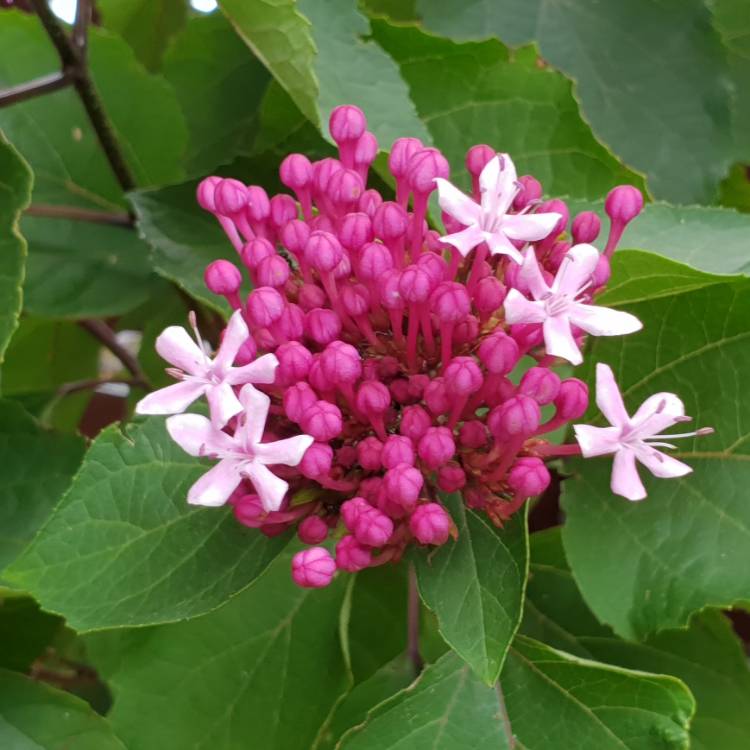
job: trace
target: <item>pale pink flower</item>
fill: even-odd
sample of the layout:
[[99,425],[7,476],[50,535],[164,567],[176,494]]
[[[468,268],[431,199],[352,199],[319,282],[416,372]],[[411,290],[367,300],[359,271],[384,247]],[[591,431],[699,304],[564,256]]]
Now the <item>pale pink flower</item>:
[[443,210],[466,228],[460,231],[441,237],[442,242],[455,246],[464,257],[477,245],[486,242],[491,254],[506,254],[519,264],[523,258],[512,241],[532,242],[543,239],[551,232],[562,217],[557,213],[528,214],[524,213],[508,214],[514,199],[520,188],[514,164],[507,154],[494,156],[485,166],[479,177],[481,204],[466,195],[444,178],[436,178],[439,204]]
[[516,288],[509,291],[504,302],[506,322],[510,324],[523,323],[542,323],[546,352],[551,355],[563,358],[577,366],[584,360],[572,332],[573,325],[595,336],[611,336],[631,333],[642,329],[642,323],[630,313],[587,304],[581,301],[581,296],[591,284],[591,278],[600,256],[596,248],[587,244],[578,244],[568,251],[551,285],[547,284],[539,267],[533,248],[527,248],[518,278],[531,292],[533,301],[526,298]]
[[661,432],[678,423],[691,420],[685,416],[683,403],[676,395],[669,393],[658,393],[648,398],[631,418],[626,410],[612,371],[607,364],[598,363],[596,373],[596,404],[612,426],[606,427],[596,427],[588,425],[574,425],[575,436],[584,457],[614,454],[611,488],[613,492],[633,501],[640,500],[646,497],[646,492],[638,474],[636,461],[641,463],[659,478],[681,477],[692,472],[691,467],[656,448],[676,448],[664,440],[712,434],[713,428],[704,428],[688,433],[665,435]]
[[232,367],[238,352],[249,336],[249,331],[240,311],[236,311],[229,321],[222,341],[213,360],[209,357],[195,325],[194,315],[189,316],[198,343],[190,337],[185,327],[171,326],[165,329],[156,340],[156,349],[160,356],[175,366],[167,371],[180,382],[156,391],[141,399],[135,407],[138,414],[174,414],[181,413],[204,393],[209,403],[212,424],[217,429],[222,427],[233,417],[242,412],[242,406],[232,387],[249,383],[274,383],[278,361],[275,355],[267,354],[242,367]]
[[288,489],[288,483],[274,474],[267,466],[276,465],[297,466],[314,440],[310,435],[302,435],[267,443],[261,443],[270,405],[270,398],[250,385],[244,385],[239,396],[243,413],[233,437],[215,428],[207,418],[196,414],[183,414],[170,417],[166,422],[169,435],[191,456],[206,456],[219,459],[218,463],[193,484],[188,493],[188,503],[196,505],[217,506],[224,505],[244,477],[250,480],[266,512],[278,510]]

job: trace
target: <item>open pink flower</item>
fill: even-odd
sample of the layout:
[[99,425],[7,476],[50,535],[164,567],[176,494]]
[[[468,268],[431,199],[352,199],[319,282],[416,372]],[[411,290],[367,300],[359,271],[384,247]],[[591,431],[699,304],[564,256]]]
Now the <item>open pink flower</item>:
[[562,216],[557,213],[525,214],[508,214],[509,210],[520,187],[513,162],[506,153],[491,158],[483,169],[479,177],[481,205],[466,195],[444,178],[436,178],[439,204],[443,210],[467,228],[440,238],[443,242],[455,246],[464,257],[475,247],[483,242],[487,243],[491,254],[506,254],[518,263],[523,259],[512,241],[532,242],[545,238],[553,229]]
[[593,335],[602,336],[622,335],[641,330],[642,324],[633,314],[583,303],[579,298],[591,284],[591,278],[599,258],[598,250],[590,244],[580,244],[571,248],[565,256],[550,287],[541,273],[533,247],[526,250],[519,278],[529,289],[533,297],[533,301],[526,298],[516,289],[510,289],[504,301],[506,322],[510,324],[523,323],[542,323],[547,354],[563,358],[576,365],[584,360],[574,337],[572,325]]
[[168,372],[181,382],[152,392],[137,403],[136,412],[140,414],[174,414],[181,413],[204,393],[209,403],[212,424],[217,429],[222,427],[234,416],[242,412],[242,406],[231,386],[251,383],[274,383],[278,361],[275,355],[267,354],[242,367],[232,367],[238,352],[250,335],[241,313],[237,311],[232,316],[228,324],[222,341],[213,360],[206,353],[192,315],[191,319],[197,342],[192,339],[186,329],[178,326],[169,326],[156,340],[156,349],[160,356],[176,367]]
[[188,493],[188,503],[196,505],[217,506],[224,505],[244,477],[252,482],[265,510],[270,512],[278,510],[288,489],[288,483],[275,475],[267,466],[280,464],[291,466],[299,464],[305,452],[314,441],[310,435],[302,435],[267,443],[261,443],[270,404],[269,396],[246,384],[241,390],[239,398],[244,414],[233,436],[216,429],[207,418],[196,414],[183,414],[170,417],[166,422],[169,435],[191,456],[207,456],[219,459],[218,463],[193,484]]
[[611,488],[613,492],[634,501],[646,498],[646,492],[638,474],[636,461],[640,462],[656,476],[662,478],[679,477],[691,473],[692,469],[684,463],[656,449],[657,447],[674,448],[667,440],[711,434],[713,428],[704,428],[688,433],[665,435],[659,433],[675,424],[691,420],[684,413],[684,405],[676,395],[669,393],[659,393],[647,398],[631,419],[626,410],[612,371],[609,365],[598,363],[596,373],[596,404],[610,423],[610,427],[596,427],[588,425],[574,425],[575,436],[584,457],[614,454]]

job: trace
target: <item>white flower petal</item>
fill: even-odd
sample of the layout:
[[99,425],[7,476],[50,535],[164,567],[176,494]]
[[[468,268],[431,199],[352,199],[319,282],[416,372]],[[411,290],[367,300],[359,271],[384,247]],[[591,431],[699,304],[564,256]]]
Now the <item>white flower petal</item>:
[[618,428],[610,427],[598,427],[580,424],[582,425],[574,425],[574,431],[576,440],[579,444],[583,457],[587,458],[615,453],[619,448],[619,438],[620,432]]
[[211,423],[217,429],[224,427],[229,421],[233,417],[240,413],[243,409],[242,405],[235,394],[232,388],[228,383],[224,382],[217,385],[209,386],[206,390],[206,395],[210,410]]
[[457,221],[466,226],[479,224],[481,217],[481,206],[447,180],[440,178],[435,178],[438,191],[438,201],[441,209]]
[[477,225],[472,225],[461,231],[441,237],[441,242],[454,246],[463,256],[467,256],[471,251],[485,239],[485,234]]
[[136,404],[135,410],[137,414],[152,415],[176,414],[182,412],[192,403],[203,394],[206,387],[204,383],[191,380],[185,380],[150,393]]
[[192,375],[205,375],[207,371],[209,362],[206,356],[184,328],[177,326],[169,326],[156,338],[155,347],[160,356],[171,364]]
[[639,331],[643,326],[639,319],[632,314],[622,311],[586,304],[576,303],[570,306],[568,314],[571,320],[576,326],[593,335],[600,336],[608,336],[623,335]]
[[521,294],[515,289],[511,289],[508,293],[504,301],[505,318],[507,323],[511,324],[522,323],[542,323],[547,317],[543,303],[529,300]]
[[529,288],[535,300],[540,300],[549,294],[550,288],[545,281],[538,263],[534,249],[530,247],[525,250],[522,267],[519,272],[519,281]]
[[279,509],[289,486],[287,482],[273,474],[266,466],[258,462],[251,462],[243,467],[243,472],[251,480],[264,508],[268,512],[275,511]]
[[173,440],[188,454],[194,456],[204,456],[217,455],[231,451],[235,448],[234,442],[230,436],[214,428],[205,416],[194,414],[182,414],[170,417],[166,421],[166,427]]
[[603,363],[598,363],[596,367],[596,404],[609,423],[618,428],[623,428],[629,426],[630,420],[612,370],[609,366]]
[[237,385],[249,383],[264,384],[270,384],[274,382],[279,362],[277,358],[274,354],[265,354],[254,361],[248,364],[238,368],[232,368],[228,370],[225,376],[225,381],[233,385]]
[[314,441],[313,437],[304,434],[268,443],[257,443],[253,448],[258,461],[265,465],[281,464],[289,466],[297,466],[310,446]]
[[579,244],[570,248],[563,259],[551,288],[554,293],[566,294],[572,297],[576,296],[579,292],[590,280],[596,268],[600,256],[598,250],[590,244]]
[[240,461],[232,459],[224,459],[208,471],[193,484],[189,490],[187,500],[189,504],[212,507],[216,507],[224,505],[242,480],[238,469]]
[[509,256],[515,263],[522,264],[523,258],[520,252],[506,236],[502,231],[492,233],[485,232],[485,238],[491,255],[503,254]]
[[237,429],[238,437],[241,443],[248,445],[259,443],[263,435],[270,405],[270,397],[249,384],[244,386],[240,392],[239,399],[245,412],[243,424]]
[[666,392],[661,392],[648,397],[635,413],[631,421],[633,435],[642,439],[661,433],[675,424],[686,414],[683,402],[674,394]]
[[638,448],[636,455],[638,461],[648,468],[656,477],[663,478],[672,478],[684,476],[692,472],[692,468],[688,465],[662,452],[644,445]]
[[583,358],[572,332],[570,320],[564,315],[547,317],[543,324],[543,329],[546,352],[551,355],[565,359],[574,365],[582,364]]
[[508,154],[501,154],[494,157],[487,163],[480,174],[479,180],[480,190],[482,194],[482,211],[488,219],[493,220],[505,214],[509,208],[517,192],[517,175],[514,163]]
[[238,352],[249,336],[249,330],[243,318],[241,310],[237,310],[232,315],[227,325],[220,345],[213,361],[213,365],[216,372],[221,373],[231,367]]
[[624,448],[617,452],[614,458],[610,485],[613,492],[624,497],[629,500],[634,501],[643,500],[646,496],[646,491],[641,481],[637,470],[635,453],[631,449]]
[[559,213],[549,212],[551,213],[507,215],[502,222],[502,231],[511,239],[531,242],[543,239],[549,235],[561,217]]

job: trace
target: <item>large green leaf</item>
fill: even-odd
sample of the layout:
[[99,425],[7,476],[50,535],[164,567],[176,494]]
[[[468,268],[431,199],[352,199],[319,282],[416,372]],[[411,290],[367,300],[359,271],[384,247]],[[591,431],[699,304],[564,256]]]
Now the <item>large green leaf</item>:
[[750,672],[740,643],[725,616],[714,610],[705,610],[693,618],[688,629],[667,630],[641,643],[626,642],[616,637],[609,628],[598,623],[582,599],[566,561],[558,528],[531,536],[531,564],[522,631],[550,645],[586,658],[599,660],[629,668],[678,676],[687,684],[696,699],[696,713],[690,725],[691,749],[708,750],[719,746],[723,750],[743,750],[750,745]]
[[417,116],[406,85],[393,61],[380,47],[367,37],[370,31],[367,21],[359,12],[355,0],[276,0],[262,3],[248,3],[243,0],[221,0],[220,5],[239,33],[285,89],[308,119],[325,129],[330,109],[341,104],[356,104],[365,111],[371,128],[385,149],[395,138],[406,135],[417,136],[429,142],[429,134]]
[[483,39],[493,35],[514,46],[536,40],[544,59],[574,79],[584,115],[598,136],[628,163],[648,174],[649,184],[657,196],[679,202],[710,201],[731,162],[730,99],[727,64],[720,40],[711,23],[711,15],[703,0],[631,0],[619,3],[602,3],[597,0],[570,0],[558,3],[535,0],[499,0],[491,3],[475,0],[418,0],[417,6],[427,29],[458,39]]
[[528,540],[525,513],[518,513],[500,530],[486,516],[467,509],[459,493],[443,496],[458,530],[458,538],[436,549],[424,550],[415,557],[420,592],[425,603],[437,615],[441,634],[448,643],[476,672],[487,684],[493,684],[499,675],[507,651],[521,618],[528,565]]
[[186,23],[188,12],[188,4],[183,0],[100,0],[97,7],[101,14],[103,26],[119,34],[132,48],[138,58],[147,69],[154,71],[159,69],[168,42]]
[[269,79],[267,71],[254,56],[222,15],[217,13],[210,16],[192,18],[170,46],[164,59],[164,75],[174,88],[185,116],[190,135],[186,164],[190,173],[201,174],[233,158],[247,139]]
[[377,705],[370,711],[363,723],[347,732],[336,747],[341,750],[455,750],[501,750],[513,747],[506,723],[503,718],[504,709],[501,697],[495,689],[484,684],[476,677],[470,668],[453,653],[448,653],[433,665],[427,667],[417,681],[388,700]]
[[341,576],[326,590],[301,589],[291,582],[289,556],[285,554],[251,587],[214,612],[184,623],[90,635],[87,639],[90,655],[106,676],[115,696],[110,721],[131,750],[173,747],[182,750],[213,750],[250,747],[266,750],[308,750],[331,709],[349,684],[337,623],[347,583]]
[[144,625],[193,617],[219,606],[254,580],[285,545],[285,537],[268,538],[237,523],[228,508],[207,510],[188,507],[186,500],[187,489],[207,467],[178,448],[167,435],[163,419],[153,418],[120,432],[116,426],[106,429],[92,445],[71,488],[37,537],[8,571],[8,580],[33,594],[46,610],[64,615],[72,627],[80,631],[129,625]]
[[103,750],[126,750],[124,746],[114,734],[107,720],[95,713],[90,706],[78,698],[16,673],[0,669],[0,746],[9,750]]
[[687,750],[689,745],[688,726],[695,707],[693,698],[682,682],[672,677],[635,672],[582,659],[556,650],[523,636],[518,636],[508,655],[501,680],[508,716],[519,747],[531,750],[559,750],[564,747],[583,750]]
[[[726,605],[750,597],[750,574],[745,561],[750,532],[750,510],[746,492],[750,476],[749,444],[750,402],[746,397],[746,384],[750,366],[750,283],[712,286],[684,294],[634,304],[627,307],[645,324],[643,332],[619,338],[597,338],[590,347],[586,370],[590,378],[595,361],[611,364],[631,413],[648,396],[659,391],[678,392],[697,424],[714,426],[716,435],[683,441],[676,455],[694,467],[694,473],[680,480],[658,480],[641,470],[650,496],[641,503],[631,503],[608,490],[612,462],[608,457],[571,463],[575,477],[564,483],[564,507],[568,518],[562,534],[568,558],[584,597],[596,615],[622,636],[640,638],[661,629],[686,625],[691,613],[710,605]],[[593,408],[585,421],[602,422]]]
[[29,202],[32,182],[32,175],[27,165],[18,153],[0,132],[0,363],[2,363],[4,354],[9,341],[17,326],[22,304],[21,286],[24,278],[26,254],[26,244],[19,231],[18,222],[21,212]]
[[56,434],[42,430],[30,416],[14,401],[0,400],[0,464],[3,468],[0,479],[0,570],[12,561],[30,541],[70,483],[72,477],[80,463],[84,448],[83,440],[77,436]]
[[541,180],[547,193],[596,198],[618,183],[631,182],[642,186],[641,178],[625,167],[596,139],[580,114],[570,81],[558,73],[539,66],[535,51],[530,48],[512,54],[498,41],[459,44],[425,34],[415,27],[398,27],[379,21],[373,23],[374,37],[399,64],[421,118],[426,122],[435,145],[442,149],[456,170],[463,163],[466,150],[476,143],[487,143],[511,155],[521,174],[530,173]]

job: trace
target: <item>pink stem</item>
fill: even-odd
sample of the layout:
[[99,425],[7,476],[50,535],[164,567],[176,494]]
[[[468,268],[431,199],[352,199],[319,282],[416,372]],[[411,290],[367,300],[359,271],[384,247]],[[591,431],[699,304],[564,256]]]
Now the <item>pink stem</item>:
[[397,186],[396,189],[396,198],[397,202],[402,208],[406,209],[408,205],[410,191],[407,183],[404,177],[396,179]]
[[435,350],[435,344],[432,326],[432,322],[430,316],[428,302],[420,303],[420,316],[421,328],[425,341],[425,345],[427,350],[430,355],[434,354]]
[[556,445],[549,443],[545,443],[545,444],[534,446],[534,451],[538,456],[543,457],[574,455],[581,455],[581,449],[578,444],[572,444]]
[[306,221],[311,221],[313,217],[312,202],[311,192],[309,187],[295,191],[299,200],[303,216]]
[[383,349],[375,334],[369,319],[366,314],[355,318],[355,321],[370,345],[377,349]]
[[458,272],[462,257],[459,251],[455,248],[451,246],[450,250],[451,252],[451,258],[448,270],[447,280],[454,281]]
[[407,336],[407,362],[411,372],[416,372],[417,368],[417,339],[420,320],[418,303],[410,303]]
[[480,274],[482,265],[486,258],[488,253],[488,248],[486,243],[481,243],[475,250],[475,255],[467,284],[467,290],[470,295],[472,294],[476,285],[480,279],[479,273]]
[[242,303],[238,291],[233,293],[224,295],[228,303],[229,303],[233,310],[237,310],[242,307]]
[[441,322],[440,326],[441,346],[441,370],[443,371],[452,357],[452,337],[455,326],[455,322]]
[[411,262],[414,263],[421,254],[423,236],[422,231],[428,203],[428,193],[414,193],[414,209],[412,217],[411,232]]
[[243,212],[239,212],[233,218],[236,225],[247,242],[256,237]]
[[604,252],[604,255],[610,260],[620,240],[627,224],[621,223],[623,222],[612,221],[609,234]]
[[376,433],[378,437],[381,441],[385,441],[387,438],[384,421],[383,414],[369,414],[368,416],[371,424]]
[[461,396],[456,398],[451,409],[447,425],[452,429],[459,420],[467,404],[469,397],[467,396]]
[[501,461],[497,468],[492,471],[486,479],[486,481],[495,481],[503,478],[515,459],[518,453],[524,445],[525,437],[510,439],[503,447],[502,455]]
[[394,337],[398,346],[403,346],[405,341],[403,331],[403,309],[389,309],[388,312]]
[[233,221],[227,217],[217,215],[217,218],[225,233],[238,253],[240,253],[244,245],[245,244],[241,238]]

